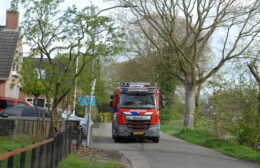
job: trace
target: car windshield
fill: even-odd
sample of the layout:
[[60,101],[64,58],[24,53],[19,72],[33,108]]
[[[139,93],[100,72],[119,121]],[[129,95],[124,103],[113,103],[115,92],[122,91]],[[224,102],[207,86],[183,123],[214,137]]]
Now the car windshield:
[[142,93],[136,92],[138,93],[121,93],[120,96],[120,108],[124,108],[141,109],[154,109],[155,107],[155,94],[151,93]]

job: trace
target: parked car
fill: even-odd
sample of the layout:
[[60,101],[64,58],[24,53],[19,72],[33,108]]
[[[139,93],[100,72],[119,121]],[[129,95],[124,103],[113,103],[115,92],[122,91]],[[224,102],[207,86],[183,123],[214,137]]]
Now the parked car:
[[0,117],[5,118],[21,118],[26,117],[26,118],[30,117],[31,118],[42,118],[44,113],[44,118],[48,119],[49,118],[51,117],[47,110],[45,108],[33,106],[18,106],[14,107],[11,107],[1,112],[0,113]]
[[10,98],[4,97],[0,97],[0,112],[8,108],[18,106],[33,106],[33,105],[26,101],[20,99]]
[[[86,135],[87,129],[87,124],[86,124],[87,122],[85,118],[79,117],[75,115],[73,115],[73,114],[66,111],[63,111],[58,109],[58,111],[61,117],[62,118],[66,121],[70,121],[69,122],[73,121],[77,122],[75,121],[79,121],[79,125],[82,131],[82,134],[85,135]],[[91,120],[90,120],[90,126],[92,129],[93,125],[93,121]]]

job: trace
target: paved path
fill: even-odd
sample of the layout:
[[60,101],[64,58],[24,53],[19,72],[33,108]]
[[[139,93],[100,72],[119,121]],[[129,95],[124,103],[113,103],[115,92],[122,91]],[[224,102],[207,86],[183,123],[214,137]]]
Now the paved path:
[[243,161],[229,157],[223,154],[204,147],[203,147],[189,143],[169,135],[161,133],[160,143],[153,143],[149,141],[138,141],[140,142],[132,141],[115,143],[111,137],[111,124],[108,124],[102,127],[93,129],[94,136],[93,140],[92,147],[96,147],[105,149],[116,150],[122,153],[129,159],[131,163],[133,168],[260,168],[259,164],[252,163]]

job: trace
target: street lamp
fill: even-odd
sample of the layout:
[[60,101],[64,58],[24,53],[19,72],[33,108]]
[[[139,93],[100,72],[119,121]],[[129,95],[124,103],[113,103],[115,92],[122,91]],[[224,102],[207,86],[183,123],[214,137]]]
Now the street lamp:
[[105,11],[110,10],[116,8],[129,8],[138,7],[135,5],[130,5],[124,4],[126,5],[119,5],[107,8],[101,10],[97,12],[96,16],[97,16],[101,13]]
[[[87,131],[86,144],[87,148],[90,144],[90,139],[91,133],[90,129],[91,111],[91,106],[92,100],[94,93],[95,86],[96,80],[94,78],[94,58],[92,58],[91,63],[90,75],[91,77],[91,82],[93,81],[91,88],[90,95],[89,105],[88,110],[86,106],[85,115],[85,117],[87,121]],[[96,17],[101,13],[105,11],[107,11],[116,8],[127,8],[138,7],[134,5],[130,5],[124,4],[126,5],[120,5],[114,6],[107,8],[103,9],[99,11],[95,14],[95,10],[94,10],[91,12],[92,16],[96,16]],[[95,43],[95,31],[94,34],[93,40]],[[92,49],[94,50],[94,48]],[[94,53],[94,51],[92,52]]]

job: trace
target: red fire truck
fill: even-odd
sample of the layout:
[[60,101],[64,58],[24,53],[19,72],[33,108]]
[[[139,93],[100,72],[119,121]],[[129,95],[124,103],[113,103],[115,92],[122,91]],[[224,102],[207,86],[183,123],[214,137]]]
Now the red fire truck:
[[160,129],[159,110],[162,105],[161,97],[159,90],[154,87],[150,87],[148,83],[131,83],[123,82],[114,92],[111,96],[111,105],[114,109],[114,113],[112,125],[112,136],[115,142],[119,142],[121,139],[138,138],[145,138],[151,140],[156,143],[158,143],[160,138]]

